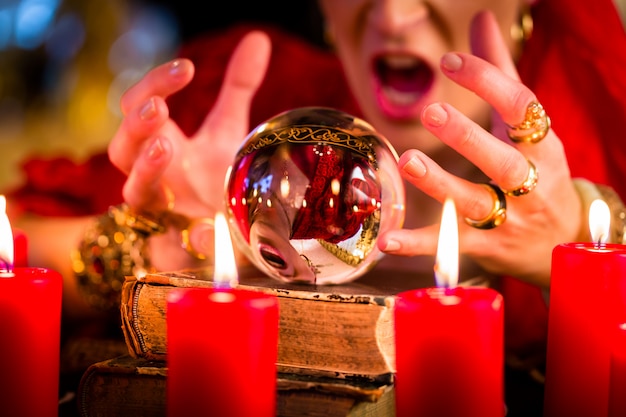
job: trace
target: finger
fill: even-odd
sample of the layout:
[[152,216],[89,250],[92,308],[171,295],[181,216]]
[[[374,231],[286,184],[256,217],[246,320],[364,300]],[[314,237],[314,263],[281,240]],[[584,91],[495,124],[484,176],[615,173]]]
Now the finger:
[[433,225],[415,230],[403,229],[396,229],[388,231],[382,234],[377,242],[379,249],[386,253],[405,256],[428,255],[432,255],[436,253],[439,231],[439,224],[433,224]]
[[161,137],[157,137],[150,142],[139,156],[134,165],[123,188],[123,196],[125,200],[132,208],[138,212],[157,212],[167,210],[170,203],[171,197],[170,193],[163,182],[162,178],[172,158],[172,146],[168,141]]
[[160,97],[156,96],[152,96],[135,108],[134,107],[122,121],[117,131],[113,137],[108,147],[108,152],[111,162],[119,169],[128,174],[132,167],[134,161],[145,145],[145,140],[158,132],[158,131],[168,119],[169,115],[169,110],[164,100]]
[[526,87],[515,79],[510,77],[495,66],[473,55],[453,52],[445,54],[441,61],[442,71],[451,79],[460,85],[474,92],[493,106],[504,122],[510,125],[515,125],[524,120],[527,107],[532,101],[536,101],[535,95]]
[[[424,107],[422,114],[422,120],[425,127],[448,145],[467,158],[491,179],[504,189],[515,189],[527,179],[529,166],[526,157],[513,147],[493,137],[493,136],[453,107],[445,103],[435,103]],[[470,215],[471,218],[482,218]]]
[[121,99],[121,112],[126,115],[135,108],[152,96],[159,96],[164,98],[178,91],[187,85],[193,77],[195,69],[193,64],[189,59],[180,58],[158,66],[151,70],[139,81],[125,92]]
[[471,22],[470,37],[472,52],[477,56],[491,63],[513,79],[519,80],[519,76],[514,62],[511,56],[511,52],[504,39],[494,15],[492,11],[487,10],[478,13]]
[[252,31],[241,40],[229,61],[223,84],[214,107],[201,129],[206,131],[215,129],[225,131],[246,133],[248,126],[250,105],[253,97],[263,80],[269,64],[271,49],[270,39],[265,33],[258,31]]
[[409,150],[401,155],[398,163],[402,176],[412,184],[433,198],[443,203],[447,197],[451,197],[455,202],[459,216],[480,219],[487,217],[493,209],[493,198],[490,192],[483,186],[450,174],[422,152],[415,150]]

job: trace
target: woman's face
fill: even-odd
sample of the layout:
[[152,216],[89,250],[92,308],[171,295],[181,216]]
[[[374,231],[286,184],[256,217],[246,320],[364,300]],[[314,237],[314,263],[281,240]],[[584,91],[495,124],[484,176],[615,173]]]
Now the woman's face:
[[449,51],[470,51],[469,31],[471,18],[480,10],[491,9],[495,14],[505,38],[513,45],[510,35],[510,29],[518,20],[522,0],[320,0],[320,4],[336,49],[343,63],[347,78],[368,122],[372,123],[382,134],[391,140],[400,153],[409,148],[417,148],[428,153],[436,151],[442,144],[421,126],[420,113],[424,105],[437,101],[448,102],[485,127],[490,117],[489,107],[476,95],[454,84],[439,71],[439,61],[443,54]]

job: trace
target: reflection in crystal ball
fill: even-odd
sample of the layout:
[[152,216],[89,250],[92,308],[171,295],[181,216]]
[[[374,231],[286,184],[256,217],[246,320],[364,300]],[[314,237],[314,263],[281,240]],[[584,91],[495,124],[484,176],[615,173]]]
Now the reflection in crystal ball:
[[393,147],[365,121],[340,111],[328,108],[306,107],[284,112],[256,127],[248,136],[237,154],[227,179],[228,215],[235,243],[260,270],[281,281],[317,284],[337,284],[352,281],[371,269],[383,254],[377,247],[377,238],[383,231],[402,227],[405,213],[404,188],[397,166],[397,154]]

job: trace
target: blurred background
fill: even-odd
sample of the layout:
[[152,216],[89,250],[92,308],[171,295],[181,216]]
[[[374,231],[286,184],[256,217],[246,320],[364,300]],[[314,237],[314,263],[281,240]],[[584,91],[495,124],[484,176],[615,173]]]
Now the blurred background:
[[221,29],[237,21],[272,22],[315,43],[324,44],[316,0],[285,2],[281,0],[221,2],[217,8],[216,3],[181,0],[0,0],[0,159],[0,192],[21,183],[21,163],[31,157],[67,156],[79,161],[91,153],[104,150],[120,121],[119,100],[122,93],[149,69],[175,56],[181,43],[201,32]]

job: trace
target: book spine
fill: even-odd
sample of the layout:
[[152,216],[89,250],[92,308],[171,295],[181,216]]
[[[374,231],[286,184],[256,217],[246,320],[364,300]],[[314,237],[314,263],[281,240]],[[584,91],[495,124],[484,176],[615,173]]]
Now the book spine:
[[[167,348],[165,337],[166,333],[165,298],[166,288],[161,291],[155,291],[153,287],[135,279],[127,279],[124,284],[122,292],[121,309],[122,328],[126,344],[130,355],[136,358],[143,358],[153,360],[165,360]],[[143,304],[147,300],[154,308],[147,308]],[[150,297],[155,297],[151,302]],[[156,286],[157,290],[162,287]]]

